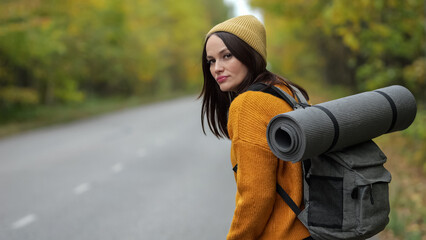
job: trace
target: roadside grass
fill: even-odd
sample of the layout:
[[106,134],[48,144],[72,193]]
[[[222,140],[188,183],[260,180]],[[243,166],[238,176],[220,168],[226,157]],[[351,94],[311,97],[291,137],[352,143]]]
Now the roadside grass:
[[99,99],[101,98],[92,98],[78,104],[57,105],[47,106],[37,106],[18,109],[2,110],[0,118],[0,139],[11,135],[38,128],[51,125],[63,123],[95,116],[118,110],[161,101],[168,100],[191,94],[193,94],[188,92],[176,92],[166,94],[145,96],[125,98],[115,97]]
[[416,150],[407,145],[407,136],[400,132],[396,132],[375,139],[377,143],[387,156],[388,160],[385,166],[392,174],[392,181],[390,185],[390,202],[391,208],[390,221],[385,232],[381,235],[383,239],[399,239],[422,240],[426,240],[426,184],[426,176],[423,168],[410,158]]
[[[379,234],[379,239],[394,240],[426,240],[426,152],[426,105],[419,103],[416,119],[410,127],[404,131],[387,134],[374,139],[388,158],[388,160],[385,166],[392,174],[392,181],[389,186],[391,211],[390,216],[390,221],[385,230]],[[297,82],[306,88],[310,95],[312,104],[316,104],[357,93],[347,88],[339,86],[330,86],[319,81],[311,82],[302,81]]]

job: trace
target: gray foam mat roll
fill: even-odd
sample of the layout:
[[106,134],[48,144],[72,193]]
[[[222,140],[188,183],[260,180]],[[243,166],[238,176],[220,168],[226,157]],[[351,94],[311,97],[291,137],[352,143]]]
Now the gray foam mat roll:
[[282,160],[294,162],[307,159],[321,154],[327,152],[337,150],[372,139],[386,133],[403,130],[410,126],[414,119],[417,111],[415,98],[409,90],[404,87],[397,85],[387,87],[342,98],[326,102],[303,109],[299,109],[278,115],[273,118],[268,125],[267,134],[267,138],[270,148],[275,155]]

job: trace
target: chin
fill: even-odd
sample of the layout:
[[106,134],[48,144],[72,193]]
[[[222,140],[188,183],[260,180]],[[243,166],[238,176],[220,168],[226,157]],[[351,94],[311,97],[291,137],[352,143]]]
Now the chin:
[[220,89],[222,92],[226,92],[233,91],[233,90],[232,86],[230,86],[226,84],[221,84],[223,85],[219,85]]
[[229,92],[230,90],[226,88],[221,88],[219,89],[223,92]]

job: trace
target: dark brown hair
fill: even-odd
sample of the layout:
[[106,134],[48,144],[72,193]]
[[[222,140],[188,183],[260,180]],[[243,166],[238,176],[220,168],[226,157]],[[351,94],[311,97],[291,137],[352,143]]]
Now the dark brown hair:
[[[215,32],[206,38],[204,45],[202,56],[202,67],[204,79],[204,84],[201,92],[199,98],[203,97],[201,113],[201,121],[203,132],[206,133],[205,130],[204,118],[206,117],[208,126],[214,135],[219,138],[224,137],[229,138],[227,129],[228,111],[231,103],[234,98],[248,89],[253,83],[262,82],[272,85],[280,84],[285,85],[294,93],[290,85],[297,87],[302,92],[306,99],[308,99],[308,95],[304,89],[297,85],[292,83],[284,78],[268,71],[266,68],[266,62],[262,56],[249,45],[233,34],[225,32]],[[207,61],[206,45],[207,41],[211,35],[217,35],[224,43],[233,56],[237,58],[241,62],[249,69],[246,77],[234,92],[222,92],[210,71],[210,66]]]

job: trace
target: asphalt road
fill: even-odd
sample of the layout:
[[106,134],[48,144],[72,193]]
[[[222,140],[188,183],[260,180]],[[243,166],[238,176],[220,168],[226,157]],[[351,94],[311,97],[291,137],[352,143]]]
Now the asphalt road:
[[0,140],[0,240],[84,240],[181,239],[225,239],[233,215],[235,186],[232,169],[229,159],[229,141],[217,139],[210,134],[206,136],[202,133],[200,123],[200,102],[191,97],[122,111],[87,120],[42,129]]

